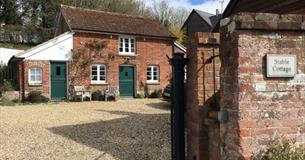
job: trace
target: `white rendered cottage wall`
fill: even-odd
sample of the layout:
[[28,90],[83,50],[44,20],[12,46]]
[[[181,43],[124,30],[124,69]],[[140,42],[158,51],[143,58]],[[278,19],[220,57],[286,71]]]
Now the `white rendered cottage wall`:
[[31,49],[17,56],[17,57],[24,58],[24,60],[38,60],[57,61],[69,61],[71,58],[71,51],[73,48],[73,33],[65,33],[63,34],[58,36],[50,40]]
[[0,48],[0,65],[2,64],[7,65],[8,62],[11,58],[12,57],[21,52],[23,52],[23,50],[10,49],[6,48]]

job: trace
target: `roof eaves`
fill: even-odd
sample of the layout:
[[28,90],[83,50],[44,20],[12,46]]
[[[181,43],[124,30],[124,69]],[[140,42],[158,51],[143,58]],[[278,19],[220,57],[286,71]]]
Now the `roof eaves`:
[[187,48],[183,45],[177,41],[176,42],[175,40],[174,45],[180,49],[184,52],[187,52]]
[[99,34],[114,35],[129,35],[136,36],[147,37],[154,38],[169,39],[177,39],[176,37],[172,36],[157,36],[151,35],[137,34],[133,33],[117,32],[101,31],[92,30],[82,29],[76,28],[72,28],[73,33],[74,32],[87,33]]
[[65,21],[68,26],[69,30],[72,31],[72,28],[68,18],[67,17],[63,9],[64,4],[63,6],[61,3],[61,12],[60,10],[62,17],[63,17]]
[[230,1],[225,10],[223,13],[223,17],[221,18],[224,18],[230,16],[230,15],[232,11],[234,7],[235,9],[235,7],[239,1],[240,0],[230,0]]

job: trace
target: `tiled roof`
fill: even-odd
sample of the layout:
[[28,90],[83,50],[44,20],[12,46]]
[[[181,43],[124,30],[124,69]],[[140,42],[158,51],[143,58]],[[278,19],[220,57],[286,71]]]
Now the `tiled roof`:
[[125,34],[147,36],[156,37],[171,38],[175,38],[172,33],[171,33],[156,20],[149,18],[140,17],[123,14],[86,9],[62,5],[61,7],[61,11],[71,29],[74,31],[76,30],[89,31],[110,33]]
[[194,9],[202,18],[203,19],[209,24],[212,29],[216,24],[217,24],[220,19],[220,17],[216,15],[211,14],[200,10]]

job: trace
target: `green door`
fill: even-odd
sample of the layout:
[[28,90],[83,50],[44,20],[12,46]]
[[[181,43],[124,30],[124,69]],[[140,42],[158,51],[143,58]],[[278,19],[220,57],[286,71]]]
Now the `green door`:
[[66,70],[66,63],[64,62],[52,62],[51,65],[51,99],[55,100],[59,100],[66,99],[67,91]]
[[132,66],[120,66],[119,72],[120,70],[119,80],[119,84],[120,96],[125,97],[134,97],[134,67]]

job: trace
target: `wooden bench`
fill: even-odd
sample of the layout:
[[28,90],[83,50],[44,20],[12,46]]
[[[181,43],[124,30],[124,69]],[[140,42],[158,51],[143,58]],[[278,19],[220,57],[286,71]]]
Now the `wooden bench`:
[[109,100],[108,99],[108,97],[114,97],[115,101],[118,99],[119,95],[119,87],[117,86],[108,86],[106,91],[105,92],[105,101]]
[[90,102],[92,98],[91,93],[90,91],[86,91],[84,86],[74,86],[74,95],[77,96],[81,96],[81,100],[83,103],[84,98],[87,97],[90,99]]

